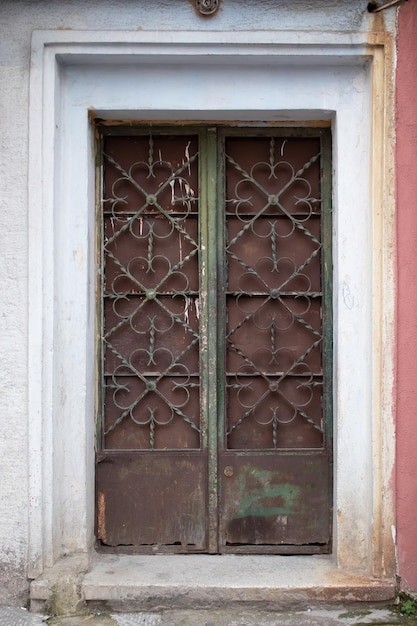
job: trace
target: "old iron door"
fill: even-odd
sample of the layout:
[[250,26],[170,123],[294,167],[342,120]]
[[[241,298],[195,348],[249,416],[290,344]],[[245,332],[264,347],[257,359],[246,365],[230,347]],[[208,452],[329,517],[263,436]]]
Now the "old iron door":
[[103,171],[103,193],[101,227],[102,269],[102,384],[100,438],[97,472],[97,536],[105,546],[138,546],[141,550],[198,551],[207,550],[207,438],[200,407],[206,400],[201,371],[207,370],[200,348],[201,337],[205,332],[204,310],[200,316],[199,269],[202,265],[199,224],[198,134],[140,134],[125,136],[115,129],[102,137]]
[[225,130],[213,128],[185,129],[130,129],[103,127],[101,131],[101,163],[102,196],[100,220],[101,330],[100,357],[102,378],[99,406],[97,468],[97,536],[102,545],[144,552],[202,552],[313,553],[329,551],[331,531],[331,418],[329,397],[331,374],[330,216],[329,137],[326,129]]
[[227,133],[223,144],[225,169],[224,186],[225,210],[222,260],[224,319],[222,374],[224,428],[219,446],[219,474],[222,480],[221,493],[220,540],[222,551],[245,552],[315,553],[328,551],[330,546],[331,432],[329,386],[331,378],[330,284],[329,135],[305,130],[272,134],[271,130],[242,138],[241,133]]

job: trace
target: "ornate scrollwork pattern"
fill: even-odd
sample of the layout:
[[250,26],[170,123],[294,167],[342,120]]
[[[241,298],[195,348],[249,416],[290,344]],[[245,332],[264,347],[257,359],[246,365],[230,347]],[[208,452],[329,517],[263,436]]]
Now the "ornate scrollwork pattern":
[[105,137],[104,154],[105,160],[103,234],[103,357],[106,415],[104,427],[104,446],[128,449],[157,449],[200,448],[199,401],[199,372],[198,221],[198,145],[196,136]]
[[241,449],[264,448],[320,447],[323,442],[322,407],[322,328],[320,158],[320,144],[317,139],[263,138],[228,138],[226,145],[226,216],[227,300],[226,362],[228,399],[226,432],[229,448]]

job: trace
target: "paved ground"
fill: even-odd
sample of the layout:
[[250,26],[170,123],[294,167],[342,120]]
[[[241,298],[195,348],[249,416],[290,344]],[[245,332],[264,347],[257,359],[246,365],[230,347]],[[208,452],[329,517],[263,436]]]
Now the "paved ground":
[[397,612],[386,609],[366,609],[352,610],[343,608],[327,610],[310,610],[298,612],[284,613],[252,611],[211,610],[199,611],[185,610],[165,611],[158,613],[145,612],[132,614],[114,613],[109,614],[99,613],[86,613],[82,615],[54,618],[33,614],[23,609],[9,608],[0,608],[0,626],[341,626],[363,626],[367,625],[382,626],[393,626],[399,624],[410,626],[417,626],[417,616],[413,617],[402,616]]

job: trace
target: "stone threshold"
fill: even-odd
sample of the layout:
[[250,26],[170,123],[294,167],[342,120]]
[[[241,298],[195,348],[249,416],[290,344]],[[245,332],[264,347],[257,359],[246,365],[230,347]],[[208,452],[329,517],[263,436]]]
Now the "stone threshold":
[[304,609],[331,604],[362,603],[389,603],[395,598],[396,584],[394,579],[375,579],[361,573],[344,571],[336,567],[332,558],[327,556],[189,555],[128,555],[96,554],[88,566],[86,556],[68,557],[62,559],[31,583],[31,604],[33,610],[42,610],[54,598],[60,595],[68,602],[72,594],[77,593],[79,599],[92,606],[105,606],[116,611],[159,610],[178,608],[206,608],[245,607],[262,604],[262,608],[275,610]]

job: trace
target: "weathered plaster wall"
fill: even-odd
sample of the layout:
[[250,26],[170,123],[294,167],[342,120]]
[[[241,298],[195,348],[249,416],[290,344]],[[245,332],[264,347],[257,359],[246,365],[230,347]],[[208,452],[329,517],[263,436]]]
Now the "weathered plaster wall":
[[[223,0],[218,14],[209,20],[197,16],[190,0],[88,0],[44,0],[38,3],[31,0],[3,0],[0,4],[0,137],[1,143],[0,166],[0,210],[1,214],[0,275],[1,282],[0,297],[1,324],[0,331],[0,422],[2,426],[0,441],[0,602],[16,602],[25,597],[27,587],[26,576],[28,533],[28,477],[30,470],[27,460],[27,425],[32,415],[27,405],[27,326],[29,314],[27,296],[27,220],[30,209],[27,202],[28,100],[31,32],[36,29],[150,30],[266,30],[367,31],[373,21],[366,11],[367,0],[354,0],[342,3],[338,0],[248,0]],[[406,378],[404,404],[406,410],[414,399],[411,378]],[[409,276],[414,270],[411,261],[411,228],[403,234],[409,243]],[[404,523],[411,524],[412,505],[404,508]],[[404,215],[411,210],[411,203],[404,202]],[[405,336],[399,339],[404,350],[409,339]],[[412,327],[411,306],[406,322]],[[405,428],[402,434],[403,442],[410,436]],[[408,471],[410,477],[413,459],[409,460]],[[401,544],[401,555],[409,544]],[[406,288],[406,279],[403,273],[403,293]],[[385,19],[392,20],[392,14],[389,10]],[[404,17],[403,27],[411,28]]]
[[397,143],[396,152],[397,184],[398,286],[398,305],[397,322],[398,326],[397,415],[397,530],[399,573],[405,588],[417,592],[417,418],[417,387],[416,383],[417,371],[417,324],[416,320],[417,302],[417,272],[416,253],[417,231],[417,112],[416,108],[417,94],[417,0],[410,0],[399,10],[399,25],[396,94]]

